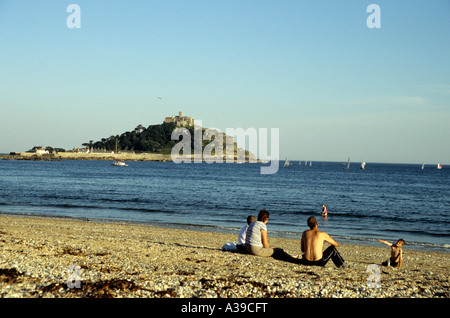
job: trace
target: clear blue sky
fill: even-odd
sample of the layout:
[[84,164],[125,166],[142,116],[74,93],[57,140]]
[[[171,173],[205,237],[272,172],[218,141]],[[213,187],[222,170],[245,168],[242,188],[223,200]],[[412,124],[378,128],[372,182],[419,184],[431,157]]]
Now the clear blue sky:
[[[178,111],[203,121],[203,127],[232,128],[280,128],[280,159],[347,161],[348,156],[354,161],[423,163],[450,163],[450,0],[361,1],[237,0],[82,1],[78,0],[32,1],[0,0],[0,152],[25,151],[36,145],[69,148],[134,129],[138,125],[160,124],[166,116],[177,115]],[[81,29],[71,29],[66,26],[67,8],[73,2],[81,7]],[[366,8],[373,2],[381,7],[381,28],[368,29]]]

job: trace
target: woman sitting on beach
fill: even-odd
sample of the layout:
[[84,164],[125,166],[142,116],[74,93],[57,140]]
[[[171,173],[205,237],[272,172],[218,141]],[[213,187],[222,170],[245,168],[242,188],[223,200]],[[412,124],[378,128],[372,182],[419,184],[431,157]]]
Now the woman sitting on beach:
[[298,259],[293,257],[280,248],[275,248],[271,247],[268,241],[267,232],[267,224],[269,217],[269,212],[263,208],[259,213],[257,220],[250,224],[247,230],[246,238],[245,247],[248,253],[253,255],[265,257],[273,257],[276,259],[295,263],[299,263]]
[[247,230],[245,245],[248,253],[254,255],[258,256],[269,257],[273,255],[274,249],[270,247],[268,240],[267,233],[267,224],[269,217],[269,212],[262,208],[259,213],[256,221],[250,224]]

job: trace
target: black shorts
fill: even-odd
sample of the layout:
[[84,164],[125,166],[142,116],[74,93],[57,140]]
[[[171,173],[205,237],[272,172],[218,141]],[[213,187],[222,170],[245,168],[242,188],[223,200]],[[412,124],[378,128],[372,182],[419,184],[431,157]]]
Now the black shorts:
[[397,262],[392,261],[392,259],[390,259],[382,263],[383,266],[390,266],[395,267],[399,265],[399,263]]

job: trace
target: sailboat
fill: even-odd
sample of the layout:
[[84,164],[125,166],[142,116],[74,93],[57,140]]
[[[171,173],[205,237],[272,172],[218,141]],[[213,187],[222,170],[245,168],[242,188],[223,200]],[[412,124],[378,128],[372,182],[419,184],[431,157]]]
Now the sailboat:
[[426,165],[422,164],[421,170],[424,170],[424,166]]
[[116,160],[116,161],[111,163],[111,165],[116,166],[128,166],[126,163],[121,160]]
[[[128,166],[125,162],[119,159],[116,159],[115,162],[112,162],[111,165],[116,166]],[[115,150],[114,154],[118,154],[118,140],[116,137],[115,142]]]
[[289,166],[289,161],[286,157],[286,160],[284,164],[283,163],[283,167],[285,167]]
[[437,165],[437,169],[439,170],[442,169],[442,166],[439,162]]
[[348,156],[348,161],[346,167],[344,169],[348,171],[350,166],[350,159]]
[[360,166],[361,170],[365,170],[366,162],[363,160],[361,163],[361,168]]

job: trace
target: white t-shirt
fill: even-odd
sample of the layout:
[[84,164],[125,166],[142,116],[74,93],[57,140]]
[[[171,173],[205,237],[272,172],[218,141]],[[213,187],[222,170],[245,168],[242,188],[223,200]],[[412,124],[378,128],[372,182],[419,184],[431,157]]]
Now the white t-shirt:
[[248,226],[245,244],[247,244],[259,247],[263,247],[261,233],[262,230],[268,231],[267,230],[266,224],[263,223],[259,221],[255,221]]
[[243,227],[240,231],[238,237],[238,245],[244,245],[246,240],[246,233],[249,226],[250,225],[247,225]]

